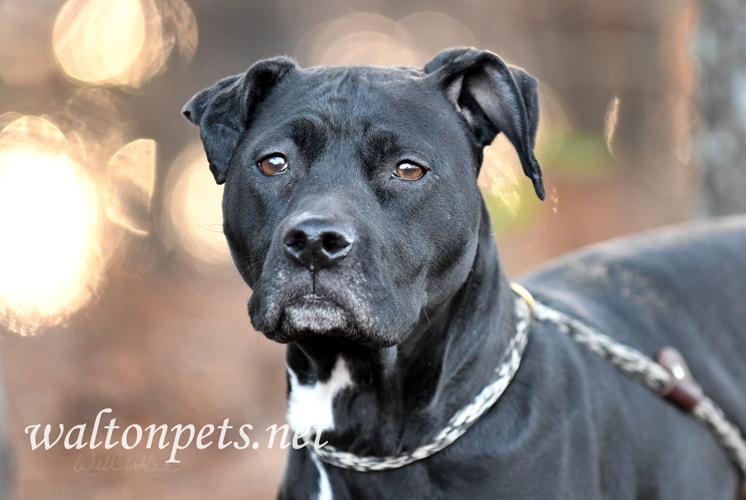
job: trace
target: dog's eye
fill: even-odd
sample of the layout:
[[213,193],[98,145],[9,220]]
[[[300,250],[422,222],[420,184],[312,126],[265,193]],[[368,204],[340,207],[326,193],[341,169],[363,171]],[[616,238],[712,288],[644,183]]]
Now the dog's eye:
[[422,167],[408,161],[404,161],[398,164],[393,175],[398,178],[409,180],[416,180],[422,177],[425,173],[425,169]]
[[259,161],[257,165],[262,172],[266,175],[275,175],[283,172],[288,169],[288,163],[286,158],[280,154],[272,154]]

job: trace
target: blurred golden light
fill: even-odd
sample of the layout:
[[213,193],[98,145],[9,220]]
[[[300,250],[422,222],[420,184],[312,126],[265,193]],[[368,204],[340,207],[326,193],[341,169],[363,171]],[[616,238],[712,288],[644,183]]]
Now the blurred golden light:
[[[508,216],[513,217],[518,214],[521,203],[521,194],[526,191],[520,189],[523,179],[516,173],[520,171],[520,163],[510,143],[505,138],[498,137],[492,144],[484,149],[484,157],[478,180],[478,184],[485,197],[496,199],[507,212]],[[525,182],[530,182],[526,178]]]
[[310,51],[307,55],[310,64],[315,65],[333,64],[340,65],[369,64],[374,65],[417,65],[425,62],[425,56],[412,49],[408,33],[396,22],[382,15],[363,12],[357,12],[322,24],[307,34],[298,45],[298,52]]
[[604,132],[607,148],[613,157],[614,155],[613,142],[615,137],[619,116],[620,99],[618,95],[615,95],[607,106],[607,108],[604,120]]
[[[170,0],[167,2],[163,2],[161,8],[161,15],[163,23],[164,31],[169,40],[169,43],[175,43],[182,58],[185,62],[190,62],[197,48],[198,40],[198,32],[196,18],[192,10],[184,0]],[[169,32],[171,28],[175,29],[173,33]]]
[[93,182],[80,167],[65,154],[65,136],[51,123],[38,117],[22,117],[7,126],[0,134],[0,230],[3,236],[3,244],[0,248],[0,322],[13,331],[24,335],[36,333],[40,328],[59,324],[90,300],[101,277],[103,264],[99,246],[101,229],[98,200]]
[[112,155],[125,144],[125,132],[121,117],[115,103],[115,99],[111,92],[98,88],[81,87],[73,90],[72,94],[59,112],[55,113],[54,118],[55,123],[63,130],[70,145],[69,150],[69,155],[80,163],[95,168],[97,172],[101,166],[106,165]]
[[10,111],[0,114],[0,131],[2,131],[6,126],[24,116],[16,112]]
[[137,63],[144,45],[146,36],[145,14],[140,0],[70,0],[63,7],[58,16],[54,27],[53,38],[54,51],[63,70],[72,78],[91,83],[128,83],[132,78],[128,73]]
[[50,31],[52,19],[49,13],[50,9],[54,7],[49,0],[24,1],[0,0],[0,79],[11,85],[26,85],[40,82],[52,74],[55,68],[54,61],[49,45]]
[[557,187],[552,187],[552,189],[550,195],[550,199],[552,206],[553,213],[556,214],[558,213],[559,199],[559,194],[556,188]]
[[147,235],[149,231],[149,219],[150,205],[154,188],[156,169],[156,142],[151,139],[138,139],[127,144],[113,155],[106,168],[106,175],[109,190],[105,208],[108,219],[138,235]]
[[469,46],[477,44],[477,40],[471,31],[458,20],[443,13],[432,11],[416,12],[396,21],[382,15],[368,12],[357,12],[337,18],[319,25],[304,36],[298,46],[297,52],[311,64],[337,64],[404,65],[421,66],[439,51],[452,46]]
[[691,162],[693,145],[692,134],[693,129],[698,119],[698,111],[693,101],[687,97],[670,97],[671,105],[672,125],[676,157],[682,164],[688,164]]
[[372,31],[358,31],[341,38],[327,48],[320,56],[317,64],[337,64],[344,65],[365,64],[381,66],[390,65],[419,65],[422,59],[404,43],[389,35]]
[[197,37],[196,21],[192,12],[183,0],[69,0],[58,13],[53,32],[53,47],[59,65],[68,76],[76,80],[94,84],[119,85],[137,87],[164,69],[167,58],[175,44],[185,58],[190,59],[196,49]]
[[166,241],[180,249],[183,255],[188,256],[188,261],[200,270],[210,271],[224,266],[232,260],[222,230],[222,198],[223,186],[216,184],[208,166],[202,147],[198,142],[185,149],[176,159],[171,169],[172,173],[166,181],[167,186],[171,186],[170,198],[167,202]]

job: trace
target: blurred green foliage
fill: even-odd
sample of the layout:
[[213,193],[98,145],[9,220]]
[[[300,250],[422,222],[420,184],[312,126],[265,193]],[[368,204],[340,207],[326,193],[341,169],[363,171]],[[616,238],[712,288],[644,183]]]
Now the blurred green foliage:
[[603,134],[596,132],[591,132],[571,129],[552,131],[546,134],[540,145],[538,155],[543,168],[550,169],[552,173],[563,176],[581,178],[598,177],[609,173],[613,159],[609,150]]

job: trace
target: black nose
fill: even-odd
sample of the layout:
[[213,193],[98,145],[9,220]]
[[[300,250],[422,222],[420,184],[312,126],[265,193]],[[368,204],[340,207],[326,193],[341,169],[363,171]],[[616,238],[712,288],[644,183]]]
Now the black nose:
[[304,267],[312,271],[324,267],[332,266],[349,254],[355,239],[354,230],[349,226],[325,216],[318,216],[310,214],[303,214],[290,220],[282,237],[282,243],[285,254]]

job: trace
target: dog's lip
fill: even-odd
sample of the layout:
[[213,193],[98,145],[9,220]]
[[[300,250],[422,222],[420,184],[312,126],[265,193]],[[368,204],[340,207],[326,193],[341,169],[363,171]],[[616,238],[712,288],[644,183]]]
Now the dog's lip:
[[285,341],[294,340],[316,334],[321,334],[334,336],[339,334],[346,329],[349,323],[349,314],[333,300],[315,293],[311,293],[299,296],[287,302],[283,308],[278,325]]
[[316,294],[317,293],[309,293],[294,298],[288,301],[287,305],[308,306],[320,306],[341,308],[341,306],[335,301],[328,297]]

